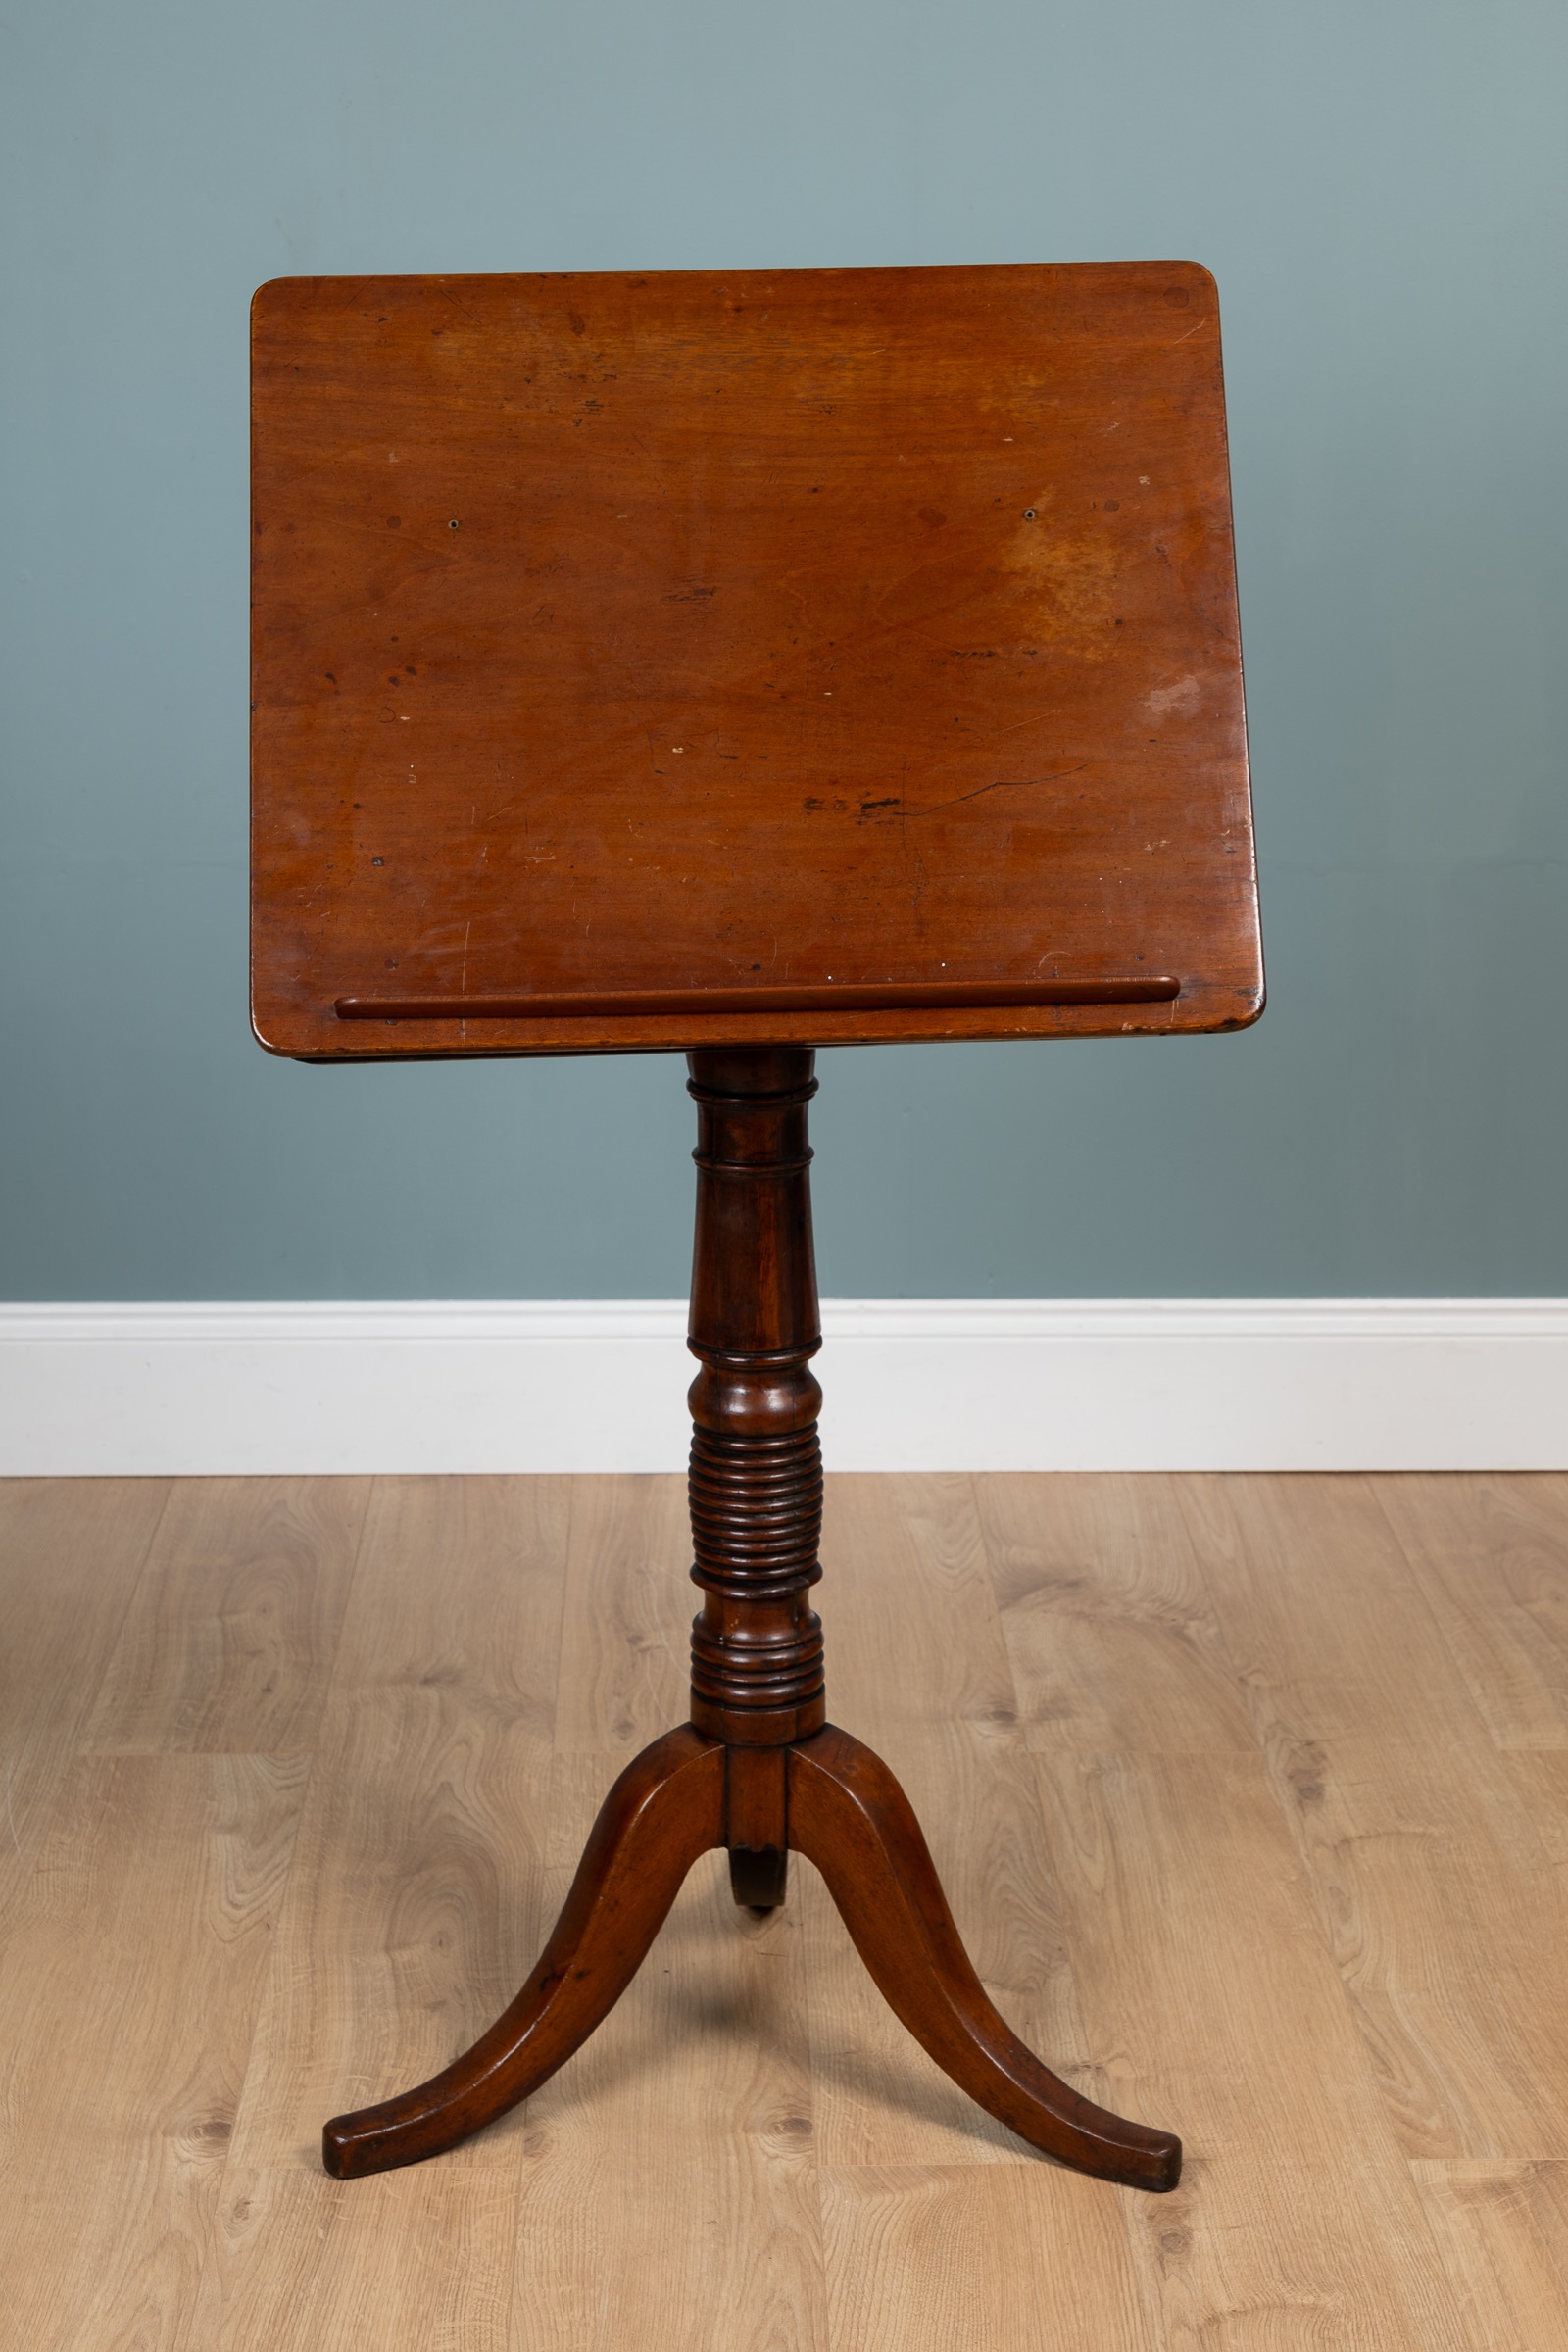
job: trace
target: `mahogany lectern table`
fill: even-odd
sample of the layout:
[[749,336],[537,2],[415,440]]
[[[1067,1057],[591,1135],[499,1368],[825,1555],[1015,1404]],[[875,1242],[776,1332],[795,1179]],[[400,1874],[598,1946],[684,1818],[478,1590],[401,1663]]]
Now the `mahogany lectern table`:
[[724,1846],[740,1904],[780,1904],[792,1849],[819,1867],[875,1983],[939,2066],[1027,2141],[1079,2170],[1157,2191],[1178,2180],[1179,2140],[1098,2108],[1056,2078],[1004,2025],[964,1953],[913,1812],[883,1762],[825,1717],[822,1630],[812,1607],[822,1497],[807,1117],[816,1045],[1187,1033],[1242,1028],[1262,1008],[1215,285],[1193,264],[277,280],[254,310],[254,1026],[270,1051],[310,1060],[684,1051],[698,1113],[690,1498],[697,1586],[690,1718],[636,1758],[608,1794],[558,1925],[517,1999],[476,2044],[429,2082],[324,2127],[325,2165],[342,2177],[407,2164],[449,2147],[530,2093],[594,2031],[637,1970],[695,1857]]

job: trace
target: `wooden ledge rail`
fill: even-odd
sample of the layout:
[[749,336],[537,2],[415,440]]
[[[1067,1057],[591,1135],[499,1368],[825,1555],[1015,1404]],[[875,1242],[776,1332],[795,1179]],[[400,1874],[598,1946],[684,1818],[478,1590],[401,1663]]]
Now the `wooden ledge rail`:
[[879,984],[840,984],[494,995],[345,996],[334,1000],[337,1018],[353,1021],[459,1021],[596,1017],[894,1010],[914,1007],[996,1007],[1164,1002],[1179,996],[1181,981],[1168,975],[1008,982],[937,981]]

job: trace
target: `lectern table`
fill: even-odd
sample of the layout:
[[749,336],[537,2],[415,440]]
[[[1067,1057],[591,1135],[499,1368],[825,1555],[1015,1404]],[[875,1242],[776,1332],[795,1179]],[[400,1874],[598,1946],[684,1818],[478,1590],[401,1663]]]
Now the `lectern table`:
[[254,1026],[270,1051],[309,1060],[683,1051],[698,1110],[690,1497],[697,1586],[690,1718],[631,1763],[607,1796],[559,1924],[513,2007],[433,2082],[325,2126],[327,2169],[356,2176],[438,2153],[520,2100],[570,2056],[625,1988],[697,1855],[725,1846],[737,1900],[760,1909],[784,1901],[791,1849],[818,1865],[876,1984],[941,2067],[1024,2138],[1076,2168],[1153,2190],[1176,2182],[1179,2141],[1081,2099],[1016,2039],[986,1996],[959,1941],[915,1818],[885,1765],[825,1716],[821,1624],[811,1607],[822,1500],[807,1120],[815,1046],[1239,1029],[1262,1008],[1215,290],[1193,264],[276,280],[254,310]]

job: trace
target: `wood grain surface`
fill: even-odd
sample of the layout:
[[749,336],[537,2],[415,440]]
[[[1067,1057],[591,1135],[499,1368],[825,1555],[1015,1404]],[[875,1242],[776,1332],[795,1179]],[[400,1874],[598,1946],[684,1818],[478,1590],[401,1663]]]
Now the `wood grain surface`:
[[1463,1782],[1433,1747],[1353,1740],[1320,1741],[1277,1791],[1314,1884],[1324,1935],[1335,1955],[1400,2144],[1410,2157],[1568,2157],[1568,2040],[1561,2004],[1541,1980],[1540,1955],[1552,1947],[1568,1953],[1568,1892],[1503,1757],[1479,1743],[1466,1754]]
[[602,1050],[723,1043],[1216,1030],[1248,1024],[1262,1006],[1215,285],[1196,264],[275,280],[254,304],[254,1015],[264,1045],[304,1058]]
[[1180,1506],[1179,1482],[1159,1475],[1067,1476],[1050,1480],[994,1474],[976,1485],[981,1522],[1028,1744],[1037,1749],[1157,1751],[1253,1749],[1253,1731]]
[[4,1740],[4,1823],[0,1830],[0,1874],[17,1869],[34,1853],[60,1790],[64,1769],[78,1745],[136,1590],[140,1570],[172,1492],[169,1480],[86,1480],[75,1488],[70,1538],[61,1542],[61,1488],[51,1481],[6,1481],[0,1557],[0,1719]]
[[232,2141],[311,1758],[146,1753],[114,1757],[79,1755],[68,1769],[33,1876],[7,1914],[0,1961],[5,2034],[6,2128],[0,2137],[3,2271],[11,2340],[44,2352],[202,2341],[196,2323]]
[[191,2345],[230,2352],[304,2352],[362,2340],[369,2311],[394,2342],[449,2342],[481,2352],[510,2344],[518,2146],[497,2135],[480,2138],[439,2166],[368,2183],[318,2182],[321,2119],[355,2099],[370,2099],[444,2063],[506,2005],[543,1940],[544,1865],[569,1482],[542,1479],[376,1481],[302,1813],[296,1858],[254,2020],[251,2053]]
[[[1176,1483],[1215,1617],[1258,1733],[1265,1742],[1292,1743],[1354,1735],[1422,1744],[1432,1738],[1433,1706],[1441,1706],[1447,1740],[1463,1745],[1484,1741],[1486,1732],[1469,1689],[1370,1481],[1360,1477],[1298,1474],[1291,1477],[1191,1477]],[[1322,1573],[1325,1558],[1337,1563],[1338,1575]]]
[[1443,2263],[1478,2352],[1535,2352],[1568,2342],[1568,2166],[1558,2163],[1466,2159],[1446,2162],[1418,2161],[1412,2170],[1431,2214]]
[[302,1752],[314,1749],[369,1496],[368,1480],[321,1479],[174,1481],[86,1725],[84,1745],[102,1751]]
[[[873,1735],[915,1804],[981,1980],[1004,2016],[1089,2095],[1182,2130],[1188,2170],[1174,2194],[1150,2200],[1053,2167],[961,2098],[882,2005],[808,1861],[796,1859],[787,1906],[760,1922],[734,1907],[720,1853],[699,1861],[640,1974],[595,2037],[514,2114],[435,2164],[344,2184],[318,2170],[319,2119],[447,2060],[503,2006],[533,1961],[608,1784],[681,1685],[690,1602],[678,1481],[74,1482],[0,1487],[8,1691],[0,1747],[20,1796],[0,1925],[0,2273],[17,2340],[67,2352],[342,2352],[368,2341],[501,2352],[900,2352],[969,2342],[1018,2352],[1054,2340],[1102,2352],[1552,2352],[1568,2335],[1561,1956],[1568,1885],[1568,1742],[1550,1645],[1487,1649],[1457,1567],[1540,1612],[1544,1575],[1567,1539],[1561,1479],[829,1479],[824,1547],[835,1588],[834,1709]],[[294,1748],[233,1748],[272,1726]]]
[[1568,1476],[1487,1473],[1446,1477],[1413,1475],[1381,1483],[1379,1498],[1494,1739],[1503,1747],[1558,1750],[1568,1745]]

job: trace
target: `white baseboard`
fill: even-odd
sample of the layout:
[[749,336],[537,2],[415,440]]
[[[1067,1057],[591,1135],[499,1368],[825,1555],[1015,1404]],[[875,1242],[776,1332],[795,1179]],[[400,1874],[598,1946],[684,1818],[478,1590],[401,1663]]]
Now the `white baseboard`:
[[[826,1300],[823,1449],[830,1469],[1262,1470],[1568,1468],[1568,1299]],[[678,1470],[688,1446],[683,1301],[478,1302],[0,1306],[0,1476]]]

